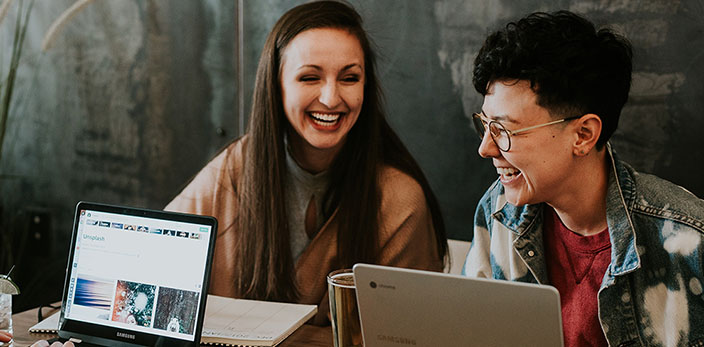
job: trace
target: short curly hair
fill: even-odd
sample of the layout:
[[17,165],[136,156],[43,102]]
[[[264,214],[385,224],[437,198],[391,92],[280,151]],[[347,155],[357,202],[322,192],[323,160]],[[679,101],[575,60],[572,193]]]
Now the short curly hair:
[[504,29],[492,33],[485,41],[474,62],[473,85],[479,93],[485,96],[491,83],[498,80],[528,80],[537,96],[537,103],[548,110],[553,118],[564,117],[593,113],[602,119],[602,131],[596,146],[601,149],[616,129],[621,111],[628,98],[631,83],[632,63],[632,49],[628,40],[608,28],[596,30],[595,25],[583,17],[568,11],[558,11],[550,13],[540,12],[533,13],[515,22],[508,23]]

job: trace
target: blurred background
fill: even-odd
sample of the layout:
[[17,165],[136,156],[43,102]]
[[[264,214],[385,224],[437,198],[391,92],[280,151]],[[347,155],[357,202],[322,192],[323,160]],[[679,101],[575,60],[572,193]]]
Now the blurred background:
[[[172,199],[195,173],[220,149],[245,132],[258,56],[268,31],[282,13],[303,1],[267,0],[95,0],[67,21],[44,52],[41,44],[53,21],[74,4],[74,0],[36,0],[28,18],[25,14],[30,1],[14,0],[0,26],[0,61],[3,98],[10,70],[16,71],[0,160],[0,274],[15,264],[12,276],[23,291],[14,301],[15,312],[61,299],[74,206],[82,200],[160,209]],[[600,25],[608,24],[632,40],[636,53],[631,97],[612,142],[619,155],[639,170],[662,176],[704,197],[704,184],[698,173],[704,161],[704,115],[704,0],[538,1],[432,0],[353,0],[379,52],[379,73],[385,93],[389,120],[426,172],[439,199],[451,239],[471,240],[472,218],[477,201],[496,176],[493,166],[475,153],[479,142],[468,116],[480,108],[482,100],[471,85],[472,62],[487,33],[530,12],[568,9],[582,14]],[[27,19],[22,55],[13,70],[12,53],[20,3]]]

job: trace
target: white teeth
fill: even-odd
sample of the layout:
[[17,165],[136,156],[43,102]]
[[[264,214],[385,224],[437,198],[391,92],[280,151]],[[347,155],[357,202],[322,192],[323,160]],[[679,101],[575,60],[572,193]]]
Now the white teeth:
[[507,168],[497,167],[496,170],[499,175],[510,176],[520,173],[520,171],[514,168]]
[[312,112],[311,115],[316,121],[329,122],[335,122],[339,119],[341,115],[340,113],[336,113],[328,114],[324,113]]

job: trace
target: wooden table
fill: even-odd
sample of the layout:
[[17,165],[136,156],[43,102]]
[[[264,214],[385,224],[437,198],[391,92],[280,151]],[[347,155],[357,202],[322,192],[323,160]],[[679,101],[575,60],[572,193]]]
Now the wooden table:
[[[279,345],[281,347],[300,347],[304,346],[317,347],[327,347],[332,346],[332,332],[330,326],[322,327],[305,324],[296,331]],[[28,329],[32,326],[37,323],[37,308],[18,313],[13,315],[14,347],[20,347],[29,346],[38,340],[45,339],[50,339],[56,337],[56,334],[49,334],[29,333]],[[43,316],[47,317],[59,310],[46,308],[43,311]]]

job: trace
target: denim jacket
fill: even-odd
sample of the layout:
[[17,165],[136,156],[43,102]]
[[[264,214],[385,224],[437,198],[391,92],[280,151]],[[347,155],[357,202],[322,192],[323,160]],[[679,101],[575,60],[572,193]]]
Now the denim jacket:
[[[610,346],[704,346],[704,202],[683,188],[651,175],[639,173],[618,158],[607,144],[607,157],[611,162],[606,201],[606,211],[611,243],[611,261],[604,275],[598,294],[599,321]],[[469,276],[548,284],[548,276],[544,255],[542,225],[544,203],[517,207],[506,202],[503,187],[498,180],[490,187],[481,200],[475,213],[474,238],[463,268],[463,274]]]

